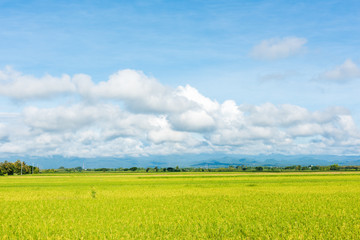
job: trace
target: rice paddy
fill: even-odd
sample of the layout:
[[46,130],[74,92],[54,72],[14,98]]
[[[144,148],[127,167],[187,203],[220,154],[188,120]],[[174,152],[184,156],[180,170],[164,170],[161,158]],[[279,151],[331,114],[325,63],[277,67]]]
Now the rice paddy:
[[120,174],[111,173],[83,173],[79,174],[62,174],[0,177],[0,239],[358,239],[360,235],[360,174],[304,173],[304,174],[204,173]]

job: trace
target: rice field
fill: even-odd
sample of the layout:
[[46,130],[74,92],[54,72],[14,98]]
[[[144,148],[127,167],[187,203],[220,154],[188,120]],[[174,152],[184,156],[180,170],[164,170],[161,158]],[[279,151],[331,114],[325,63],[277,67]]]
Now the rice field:
[[341,174],[323,173],[285,174],[197,173],[137,174],[84,173],[80,174],[67,174],[0,177],[0,239],[360,239],[360,174]]

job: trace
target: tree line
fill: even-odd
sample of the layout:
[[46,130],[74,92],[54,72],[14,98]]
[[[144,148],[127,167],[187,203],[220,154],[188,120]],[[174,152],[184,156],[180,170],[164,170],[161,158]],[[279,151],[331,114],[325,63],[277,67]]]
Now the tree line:
[[329,166],[309,165],[306,166],[296,165],[282,167],[268,166],[249,166],[243,165],[223,167],[211,168],[205,166],[203,167],[178,167],[180,166],[172,167],[149,167],[145,168],[141,167],[119,168],[90,168],[84,169],[81,167],[70,168],[66,168],[62,166],[57,169],[45,169],[40,172],[47,173],[60,173],[83,172],[150,172],[148,173],[155,172],[277,172],[314,171],[358,171],[360,170],[360,166],[341,166],[337,164],[327,165]]
[[119,168],[92,168],[83,169],[82,167],[66,168],[62,166],[57,169],[42,169],[40,173],[40,168],[29,165],[22,161],[18,160],[15,162],[0,162],[0,175],[18,175],[25,174],[48,173],[56,173],[87,172],[161,172],[282,172],[305,171],[360,171],[360,166],[342,166],[337,164],[333,164],[328,166],[310,165],[306,166],[296,165],[282,167],[272,166],[250,166],[242,165],[222,167],[214,167],[210,168],[206,166],[202,167],[178,167],[180,166],[172,167],[149,167],[145,168],[141,167]]
[[27,174],[31,174],[40,173],[39,168],[34,166],[28,165],[25,162],[18,160],[14,162],[3,161],[5,162],[0,162],[0,175],[16,175]]

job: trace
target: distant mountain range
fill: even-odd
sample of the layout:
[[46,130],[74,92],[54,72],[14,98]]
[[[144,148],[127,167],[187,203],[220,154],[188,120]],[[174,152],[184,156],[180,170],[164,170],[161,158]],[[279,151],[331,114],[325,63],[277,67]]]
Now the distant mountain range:
[[177,166],[182,167],[196,167],[213,168],[243,165],[248,166],[283,166],[300,165],[304,166],[313,165],[328,165],[332,164],[347,165],[360,165],[360,156],[348,156],[326,155],[283,155],[279,154],[261,155],[248,155],[213,153],[215,154],[193,154],[157,156],[132,157],[116,158],[107,157],[101,158],[69,158],[61,156],[54,156],[46,158],[41,157],[22,157],[0,158],[0,161],[8,160],[9,161],[13,161],[20,159],[29,164],[33,164],[42,168],[57,168],[61,166],[70,167],[85,166],[85,168],[100,168],[104,167],[109,168],[117,168],[121,167],[125,168],[134,167],[173,167]]

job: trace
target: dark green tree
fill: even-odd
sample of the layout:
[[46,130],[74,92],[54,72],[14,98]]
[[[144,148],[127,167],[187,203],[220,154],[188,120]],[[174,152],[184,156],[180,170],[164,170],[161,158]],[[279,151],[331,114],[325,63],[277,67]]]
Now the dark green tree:
[[340,168],[338,164],[332,164],[334,165],[330,165],[330,170],[339,170]]

